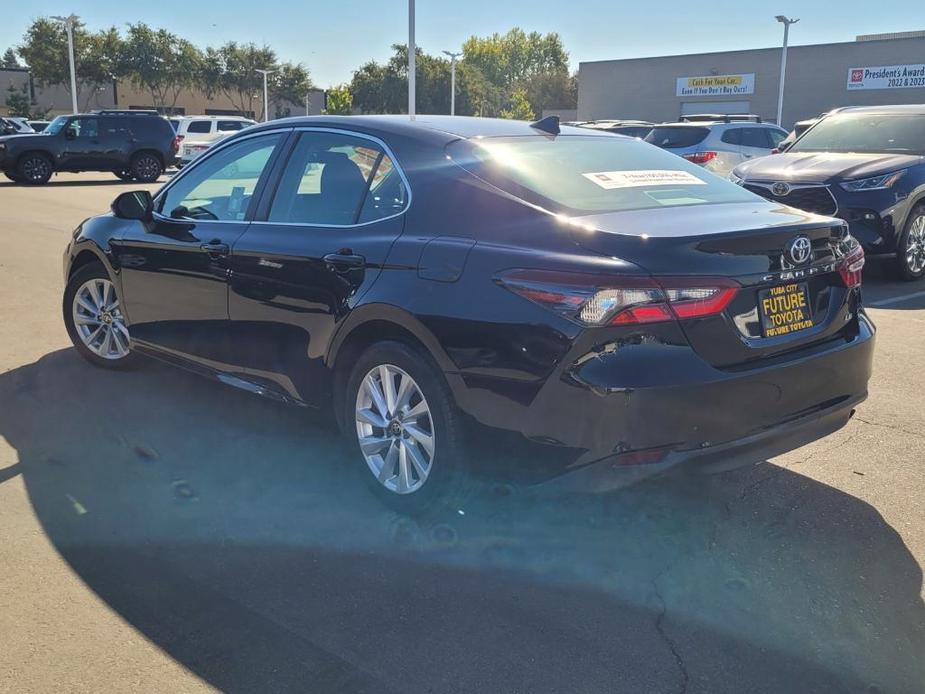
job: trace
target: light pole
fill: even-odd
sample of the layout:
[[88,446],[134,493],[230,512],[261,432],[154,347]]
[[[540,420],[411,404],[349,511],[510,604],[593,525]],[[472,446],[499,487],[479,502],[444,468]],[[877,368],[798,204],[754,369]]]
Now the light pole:
[[62,23],[66,31],[68,42],[70,78],[72,103],[72,110],[74,114],[78,114],[77,91],[73,35],[76,24],[79,20],[78,16],[72,14],[66,17],[60,16],[53,16],[50,18]]
[[782,15],[779,15],[774,18],[784,25],[783,43],[782,47],[781,62],[779,85],[779,94],[777,112],[777,124],[781,127],[785,81],[789,29],[790,25],[797,23],[800,19],[790,19]]
[[409,22],[408,53],[408,111],[411,118],[415,117],[416,89],[415,75],[416,65],[415,23],[415,0],[408,0]]
[[463,55],[462,52],[453,52],[444,50],[443,53],[451,58],[451,103],[450,107],[451,112],[450,115],[455,115],[455,86],[456,62],[459,56]]
[[268,84],[267,79],[268,75],[277,72],[277,70],[256,69],[256,72],[261,73],[263,76],[264,109],[264,122],[268,122]]

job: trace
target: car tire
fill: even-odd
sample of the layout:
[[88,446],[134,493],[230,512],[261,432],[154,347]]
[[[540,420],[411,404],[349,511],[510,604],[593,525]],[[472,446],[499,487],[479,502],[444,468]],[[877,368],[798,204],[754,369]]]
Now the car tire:
[[21,183],[25,183],[31,185],[41,185],[47,183],[51,177],[54,171],[53,162],[47,155],[39,152],[31,152],[22,156],[17,163],[15,174]]
[[155,154],[148,152],[142,152],[133,156],[130,168],[130,172],[133,178],[143,183],[153,183],[163,174],[164,168],[160,160]]
[[134,365],[136,356],[131,350],[128,330],[121,312],[121,300],[118,296],[116,287],[105,268],[100,263],[92,263],[79,268],[69,279],[65,289],[62,308],[65,327],[72,342],[82,357],[96,366],[112,369],[122,369]]
[[122,170],[113,172],[116,177],[123,181],[128,182],[135,180],[134,175],[130,171],[126,170]]
[[922,278],[925,273],[925,205],[917,205],[910,213],[897,244],[896,271],[897,276],[902,280],[911,281]]
[[[363,476],[372,492],[393,510],[411,515],[419,515],[460,503],[468,483],[462,437],[462,421],[451,392],[442,374],[430,357],[417,348],[395,341],[384,341],[369,347],[355,363],[348,379],[345,397],[344,429],[352,451],[356,454]],[[384,378],[392,381],[391,391],[387,393]],[[397,411],[387,412],[390,398]]]

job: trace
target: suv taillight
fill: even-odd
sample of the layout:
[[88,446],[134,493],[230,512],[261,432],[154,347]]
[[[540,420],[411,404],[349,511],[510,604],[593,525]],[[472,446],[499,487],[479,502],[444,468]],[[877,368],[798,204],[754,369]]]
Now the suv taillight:
[[720,313],[728,306],[738,290],[738,285],[730,280],[699,278],[650,278],[646,277],[598,275],[540,270],[517,269],[502,273],[497,280],[500,285],[529,300],[578,323],[589,326],[616,325],[633,325],[702,317]]
[[859,244],[840,260],[837,266],[838,271],[846,287],[853,288],[861,285],[862,281],[862,270],[865,264],[865,254],[863,249]]
[[699,165],[705,164],[715,158],[717,155],[717,151],[701,151],[682,155],[686,160]]
[[184,139],[184,135],[176,135],[173,141],[172,150],[174,153],[178,152],[180,148],[180,145]]

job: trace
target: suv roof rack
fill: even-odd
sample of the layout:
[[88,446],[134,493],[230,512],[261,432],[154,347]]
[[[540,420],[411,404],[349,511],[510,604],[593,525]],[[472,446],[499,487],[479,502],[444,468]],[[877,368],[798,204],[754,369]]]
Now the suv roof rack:
[[96,110],[90,112],[99,115],[161,115],[158,111],[151,109],[104,109],[100,110]]
[[753,114],[713,114],[706,113],[702,114],[696,114],[682,115],[679,122],[693,122],[718,121],[727,123],[734,122],[754,122],[759,123],[763,122],[760,116]]

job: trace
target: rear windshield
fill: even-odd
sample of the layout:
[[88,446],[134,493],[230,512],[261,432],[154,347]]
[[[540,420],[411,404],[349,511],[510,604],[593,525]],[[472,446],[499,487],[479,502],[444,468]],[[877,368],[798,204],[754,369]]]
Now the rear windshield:
[[815,151],[842,152],[896,153],[925,154],[925,115],[909,114],[845,114],[826,117],[805,133],[788,151],[793,152],[811,152]]
[[755,195],[679,157],[638,140],[625,138],[563,135],[553,138],[538,136],[461,140],[451,143],[446,150],[456,163],[508,193],[552,210],[571,214],[592,213],[673,206],[752,201]]
[[681,148],[693,146],[703,141],[710,132],[708,128],[684,126],[658,126],[653,128],[645,138],[647,142],[663,148]]

